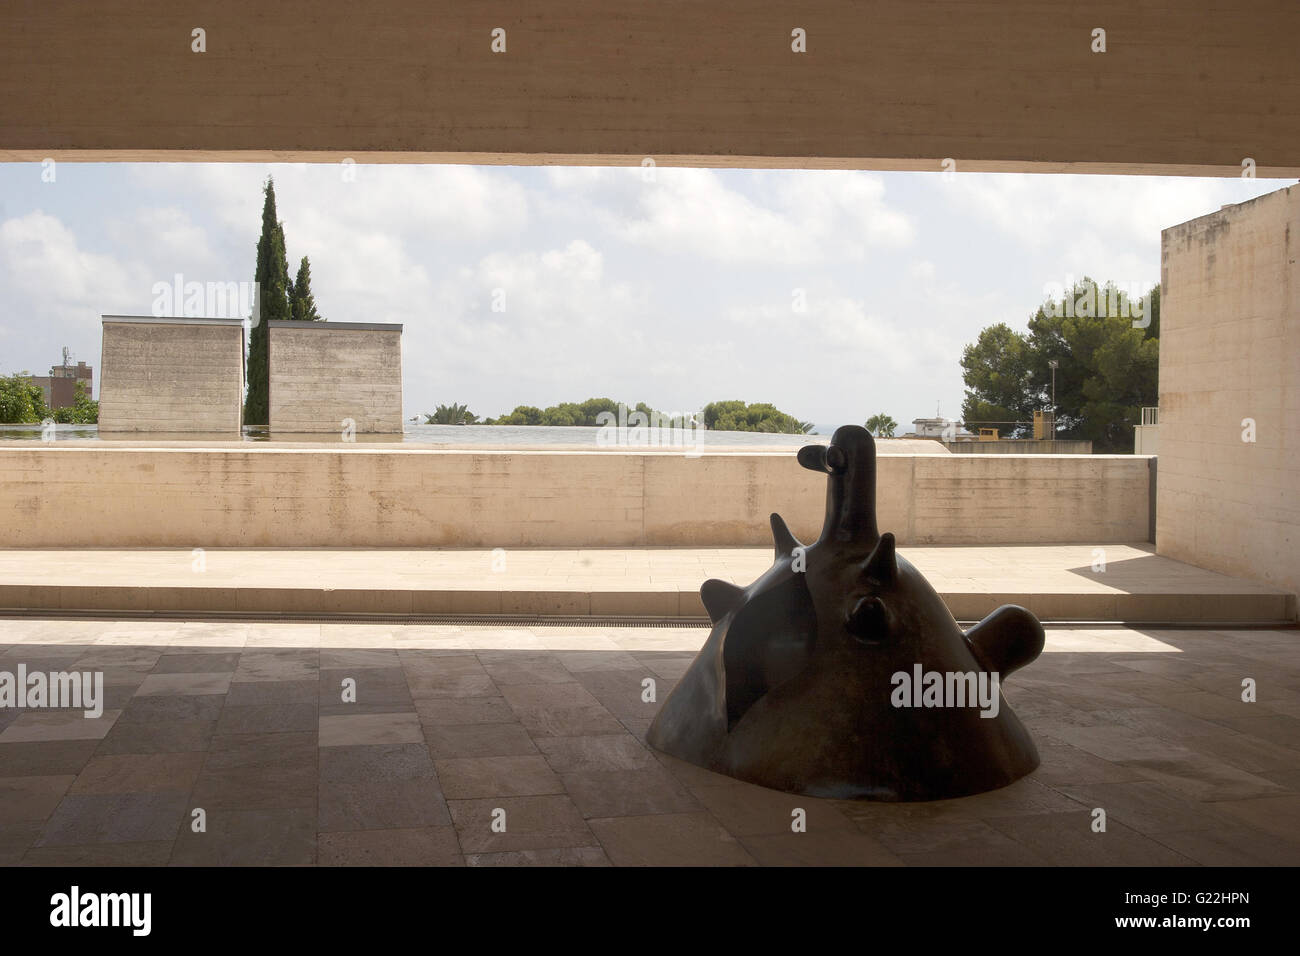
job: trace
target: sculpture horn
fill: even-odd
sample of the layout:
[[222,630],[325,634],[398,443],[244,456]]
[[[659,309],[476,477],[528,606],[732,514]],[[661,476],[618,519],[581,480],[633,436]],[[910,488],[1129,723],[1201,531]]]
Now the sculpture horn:
[[775,554],[775,560],[792,554],[795,548],[802,547],[779,514],[773,512],[770,517],[771,528],[774,540]]
[[895,540],[893,533],[885,532],[880,538],[870,555],[862,565],[863,572],[870,582],[878,586],[891,585],[897,577],[897,566]]
[[705,581],[700,590],[701,597],[712,623],[716,623],[743,603],[745,591],[733,584],[716,579],[710,579]]

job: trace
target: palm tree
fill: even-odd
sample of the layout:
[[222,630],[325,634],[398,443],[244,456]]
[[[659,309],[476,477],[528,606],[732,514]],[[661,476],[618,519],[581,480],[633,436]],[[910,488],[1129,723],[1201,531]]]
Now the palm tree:
[[883,412],[872,416],[865,423],[866,428],[875,438],[893,438],[898,424],[893,418]]
[[453,403],[449,406],[440,404],[434,413],[425,413],[426,424],[442,424],[461,425],[477,423],[478,416],[468,411],[468,406]]

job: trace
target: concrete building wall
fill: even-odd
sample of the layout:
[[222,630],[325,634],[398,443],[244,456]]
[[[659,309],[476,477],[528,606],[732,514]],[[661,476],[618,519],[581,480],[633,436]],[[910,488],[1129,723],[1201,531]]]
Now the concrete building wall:
[[[246,160],[525,162],[563,158],[712,165],[824,165],[935,170],[952,157],[959,172],[978,169],[1156,171],[1239,176],[1243,157],[1252,157],[1263,176],[1300,172],[1300,59],[1294,55],[1300,8],[1293,0],[1255,0],[1251,4],[1101,2],[1082,12],[1074,0],[820,0],[806,5],[777,0],[662,0],[634,5],[552,0],[543,5],[507,0],[397,0],[267,3],[262,0],[134,0],[89,17],[71,0],[0,4],[0,160],[106,156],[122,159],[235,158]],[[190,29],[206,29],[207,53],[192,53]],[[1094,52],[1093,30],[1106,30],[1107,52]],[[794,29],[805,30],[806,52],[792,51]],[[505,51],[492,52],[495,28],[504,29]]]
[[240,432],[243,395],[243,327],[240,319],[205,319],[104,316],[102,327],[102,344],[99,429],[102,434],[140,432],[163,433],[195,433],[238,436]]
[[[691,459],[679,453],[450,451],[416,447],[226,445],[202,448],[62,443],[5,442],[0,451],[0,546],[351,547],[417,546],[512,547],[750,546],[770,544],[768,514],[778,510],[806,543],[817,538],[824,513],[825,477],[799,467],[792,453],[715,453]],[[879,457],[879,524],[905,544],[1080,543],[1093,545],[1146,541],[1149,533],[1148,459],[1126,456],[956,456],[939,454]]]
[[356,434],[400,434],[402,430],[401,325],[316,322],[276,321],[269,323],[269,423],[272,434],[340,433],[344,420],[352,420]]
[[1300,265],[1300,187],[1293,186],[1162,231],[1162,267],[1157,544],[1159,553],[1203,567],[1300,590]]

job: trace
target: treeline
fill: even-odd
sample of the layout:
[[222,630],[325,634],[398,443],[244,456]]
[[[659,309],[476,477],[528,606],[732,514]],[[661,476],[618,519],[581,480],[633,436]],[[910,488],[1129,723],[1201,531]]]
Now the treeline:
[[439,405],[435,413],[425,413],[426,424],[474,424],[528,426],[601,427],[600,415],[607,413],[618,418],[622,406],[629,414],[640,412],[650,421],[669,427],[685,427],[695,421],[710,430],[800,434],[811,432],[813,425],[781,411],[769,403],[746,403],[740,400],[712,402],[703,407],[699,416],[659,411],[641,401],[633,405],[606,398],[591,398],[582,402],[566,402],[544,408],[522,405],[499,417],[481,420],[463,404]]
[[96,424],[98,419],[98,402],[90,398],[83,382],[77,381],[74,386],[74,405],[52,410],[46,404],[41,387],[35,383],[29,373],[22,372],[8,376],[0,376],[0,423],[8,424],[31,423],[41,423],[49,419],[61,424]]

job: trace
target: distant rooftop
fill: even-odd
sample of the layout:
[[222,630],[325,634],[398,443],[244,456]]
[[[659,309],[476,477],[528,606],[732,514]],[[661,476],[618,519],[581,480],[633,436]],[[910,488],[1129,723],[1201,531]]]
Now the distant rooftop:
[[242,325],[245,320],[241,318],[217,318],[174,316],[157,317],[152,315],[144,316],[118,315],[101,315],[102,323],[107,324],[179,324],[202,325]]
[[267,324],[269,328],[286,328],[319,329],[328,331],[341,330],[358,330],[391,331],[399,332],[403,331],[403,323],[367,323],[293,320],[269,320]]

